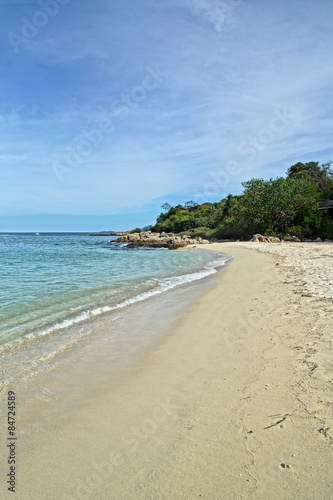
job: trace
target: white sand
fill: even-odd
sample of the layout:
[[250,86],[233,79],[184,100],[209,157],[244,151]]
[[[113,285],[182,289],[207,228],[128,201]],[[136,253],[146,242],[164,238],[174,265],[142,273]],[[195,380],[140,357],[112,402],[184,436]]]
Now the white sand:
[[[304,283],[311,295],[333,299],[333,243],[288,243],[278,244],[247,242],[236,242],[227,245],[231,246],[242,247],[255,249],[261,252],[267,252],[284,258],[282,262],[284,266],[293,267],[301,272],[304,280]],[[211,249],[211,246],[207,247]]]

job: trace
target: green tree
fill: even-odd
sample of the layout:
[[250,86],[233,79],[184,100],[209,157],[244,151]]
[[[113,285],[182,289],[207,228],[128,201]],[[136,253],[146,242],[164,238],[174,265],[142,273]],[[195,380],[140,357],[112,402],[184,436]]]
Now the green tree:
[[241,212],[246,224],[254,230],[262,232],[268,231],[272,232],[277,231],[281,231],[285,233],[288,225],[292,223],[298,212],[305,207],[315,206],[316,201],[315,190],[312,184],[308,181],[292,178],[284,178],[280,177],[266,181],[262,179],[255,179],[242,183],[244,190],[244,196],[241,203],[242,207]]
[[312,162],[305,163],[299,162],[289,168],[286,173],[287,174],[287,178],[303,180],[314,183],[319,191],[317,196],[321,199],[327,199],[333,195],[333,177],[332,162],[329,162],[320,166],[319,167],[319,162],[310,161]]
[[185,209],[189,210],[194,209],[198,206],[198,203],[197,203],[192,200],[191,201],[187,201],[184,206],[185,208]]
[[164,212],[169,212],[172,207],[169,203],[164,203],[161,207]]
[[304,180],[311,181],[315,181],[320,175],[321,170],[318,162],[310,161],[312,162],[305,163],[299,162],[289,168],[286,173],[289,178]]

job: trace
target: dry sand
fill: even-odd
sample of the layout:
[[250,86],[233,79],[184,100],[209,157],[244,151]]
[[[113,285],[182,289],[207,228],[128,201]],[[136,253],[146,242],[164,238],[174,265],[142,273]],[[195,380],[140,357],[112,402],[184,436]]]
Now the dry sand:
[[17,499],[39,500],[94,499],[138,500],[221,499],[328,499],[333,497],[332,454],[333,419],[332,302],[332,290],[332,244],[283,245],[239,243],[206,245],[211,250],[215,249],[235,256],[211,287],[196,301],[176,328],[144,356],[105,393],[85,401],[85,387],[74,387],[84,404],[74,406],[53,421],[47,432],[36,432],[34,441],[23,441],[19,453]]

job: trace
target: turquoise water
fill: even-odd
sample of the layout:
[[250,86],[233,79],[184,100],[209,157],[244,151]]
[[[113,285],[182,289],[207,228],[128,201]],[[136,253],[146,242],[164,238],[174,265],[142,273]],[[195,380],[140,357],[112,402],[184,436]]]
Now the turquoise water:
[[0,349],[5,346],[17,344],[33,338],[48,335],[107,311],[118,310],[130,304],[184,283],[202,278],[212,273],[228,259],[226,255],[203,251],[173,251],[162,249],[129,249],[123,244],[110,242],[111,237],[90,237],[86,234],[78,233],[47,233],[39,235],[25,233],[7,234],[2,233],[0,237]]

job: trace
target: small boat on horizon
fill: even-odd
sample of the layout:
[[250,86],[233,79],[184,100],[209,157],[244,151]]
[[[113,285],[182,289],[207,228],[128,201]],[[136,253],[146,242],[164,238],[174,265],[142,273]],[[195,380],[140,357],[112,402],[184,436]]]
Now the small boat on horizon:
[[36,232],[35,235],[40,235],[40,233]]

